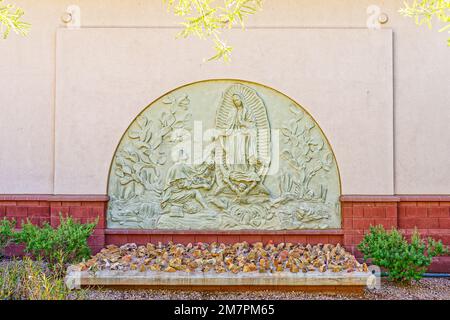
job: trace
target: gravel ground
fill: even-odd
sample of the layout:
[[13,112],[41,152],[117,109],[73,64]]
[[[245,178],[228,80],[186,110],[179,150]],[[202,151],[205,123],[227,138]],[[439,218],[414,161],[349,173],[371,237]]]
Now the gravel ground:
[[142,289],[136,290],[98,289],[86,289],[86,299],[106,300],[151,300],[155,299],[168,300],[184,299],[193,300],[227,300],[231,299],[236,300],[316,300],[418,300],[450,300],[450,279],[442,278],[427,278],[415,283],[412,285],[399,285],[383,280],[380,289],[369,291],[367,288],[364,293],[360,294],[356,293],[310,293],[279,291],[260,291],[238,292],[214,292],[159,290]]

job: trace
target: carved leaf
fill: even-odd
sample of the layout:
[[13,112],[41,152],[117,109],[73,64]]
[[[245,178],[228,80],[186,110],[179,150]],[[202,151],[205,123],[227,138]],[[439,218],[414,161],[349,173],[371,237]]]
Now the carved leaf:
[[315,127],[315,124],[313,122],[309,121],[306,122],[306,127],[309,131]]
[[187,109],[190,103],[190,101],[187,95],[184,95],[180,100],[178,104],[180,108]]
[[163,112],[161,116],[160,123],[161,121],[162,127],[170,127],[176,120],[172,113],[169,113]]
[[119,177],[123,177],[125,176],[123,172],[120,168],[117,168],[115,172],[115,174]]
[[284,126],[281,129],[282,134],[287,137],[290,138],[292,135],[292,133],[290,129]]
[[292,105],[291,104],[290,110],[296,117],[296,119],[297,121],[301,120],[304,116],[304,112],[300,109]]
[[119,180],[122,185],[128,184],[129,182],[133,181],[132,177],[130,176],[125,176],[119,179]]
[[140,131],[134,130],[132,131],[130,131],[128,135],[130,138],[134,139],[138,139],[140,136]]
[[160,147],[160,146],[163,141],[162,136],[160,135],[156,135],[158,136],[154,136],[152,143],[153,143],[152,148],[152,150],[155,150]]
[[188,123],[188,122],[192,120],[192,115],[191,113],[187,113],[183,118],[183,120],[187,125]]
[[143,116],[139,117],[138,116],[137,122],[139,126],[141,129],[145,128],[148,122],[148,121],[147,117]]
[[167,96],[167,98],[166,96],[162,102],[164,104],[173,104],[175,100],[173,97],[169,96]]
[[139,137],[140,141],[143,141],[141,142],[145,141],[147,133],[147,131],[145,130],[141,130]]
[[133,169],[134,171],[139,173],[144,166],[145,168],[145,164],[141,163],[136,163],[133,165]]
[[180,129],[184,127],[184,121],[180,120],[178,121],[177,121],[173,124],[173,128]]
[[150,127],[147,131],[147,132],[144,142],[149,143],[151,139],[153,134],[151,130],[150,131]]
[[312,169],[312,174],[314,174],[322,169],[322,165],[321,163],[317,163],[313,170]]
[[148,149],[148,144],[144,142],[140,141],[136,141],[135,143],[135,147],[138,149]]
[[130,174],[132,173],[132,169],[128,166],[124,165],[122,168],[123,172],[126,174]]
[[123,165],[124,163],[124,159],[119,155],[118,155],[115,160],[117,166],[119,166],[119,167]]
[[169,126],[168,126],[161,128],[161,129],[159,133],[162,138],[165,138],[163,137],[167,136],[167,134],[171,132],[172,128]]
[[140,158],[141,158],[141,160],[144,164],[151,165],[153,166],[155,163],[151,158],[149,154],[145,153],[143,153]]
[[164,165],[166,163],[167,159],[166,155],[163,153],[161,153],[161,154],[158,158],[156,162],[160,165]]

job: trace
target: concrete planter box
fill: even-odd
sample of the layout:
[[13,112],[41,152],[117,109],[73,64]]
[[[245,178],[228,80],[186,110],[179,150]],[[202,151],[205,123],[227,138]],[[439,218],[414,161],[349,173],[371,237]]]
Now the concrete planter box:
[[74,289],[89,286],[109,286],[118,287],[139,286],[163,288],[190,289],[211,289],[215,288],[237,290],[244,288],[253,290],[258,288],[271,289],[290,289],[308,290],[312,288],[317,289],[357,289],[361,290],[369,284],[373,284],[376,279],[370,272],[348,272],[335,273],[328,271],[322,273],[318,272],[298,273],[285,272],[273,273],[261,273],[253,272],[236,274],[208,272],[209,273],[196,273],[176,272],[172,273],[164,272],[155,272],[149,271],[145,272],[133,271],[112,271],[108,270],[93,272],[84,271],[80,272],[69,268],[66,278],[66,283],[69,288]]

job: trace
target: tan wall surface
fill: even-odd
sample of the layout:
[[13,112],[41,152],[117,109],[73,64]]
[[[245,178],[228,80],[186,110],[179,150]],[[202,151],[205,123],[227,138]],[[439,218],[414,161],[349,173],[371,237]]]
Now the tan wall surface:
[[318,121],[334,148],[341,172],[344,193],[384,194],[393,192],[392,99],[391,31],[372,32],[365,29],[342,29],[338,30],[320,29],[251,29],[245,33],[235,30],[231,36],[236,46],[244,46],[250,38],[256,49],[244,51],[229,65],[218,63],[201,63],[197,53],[208,48],[206,42],[181,43],[171,38],[172,29],[98,29],[62,30],[58,33],[56,123],[56,170],[55,193],[105,193],[109,165],[116,146],[123,132],[143,107],[159,96],[176,87],[194,81],[210,78],[231,78],[246,79],[268,85],[283,92],[305,106]]
[[[55,61],[57,27],[63,27],[59,17],[69,4],[78,4],[82,9],[82,27],[139,27],[174,26],[177,20],[166,13],[159,0],[138,1],[44,0],[38,1],[16,0],[27,12],[26,18],[34,25],[31,35],[24,39],[13,36],[0,43],[0,165],[0,193],[104,193],[106,188],[105,166],[110,161],[115,144],[133,117],[155,97],[178,85],[203,78],[220,77],[239,77],[267,84],[289,95],[307,108],[321,125],[335,150],[342,173],[344,193],[371,194],[409,193],[448,194],[450,189],[449,145],[450,93],[449,50],[445,44],[446,35],[415,26],[411,20],[402,18],[396,12],[403,1],[266,1],[264,11],[249,20],[249,33],[234,32],[229,38],[235,46],[235,60],[231,66],[199,63],[211,54],[210,43],[194,41],[172,41],[177,29],[164,29],[154,38],[145,38],[144,34],[156,29],[142,29],[130,40],[131,29],[114,29],[96,39],[93,30],[59,32],[59,39],[74,37],[84,47],[77,50],[82,56],[75,57],[58,42],[58,53],[62,55],[62,61]],[[312,37],[318,30],[299,30],[301,42],[295,37],[289,39],[288,34],[293,34],[292,27],[365,28],[367,17],[366,8],[372,4],[379,5],[391,18],[385,28],[393,29],[393,77],[391,71],[387,43],[378,38],[390,37],[390,31],[365,31],[370,37],[353,36],[343,31],[346,45],[339,46],[339,39]],[[88,128],[98,126],[97,139],[102,142],[101,152],[80,151],[82,123]],[[66,112],[80,105],[69,92],[73,91],[83,93],[82,99],[91,103],[83,104],[68,122]],[[98,86],[87,92],[86,86],[71,79],[67,83],[55,82],[68,77],[65,71]],[[95,52],[93,57],[85,60],[90,48],[84,41],[91,41],[96,49],[102,44],[110,51]],[[189,64],[189,73],[184,70],[174,74],[170,71]],[[266,44],[270,37],[281,42],[277,47]],[[391,150],[395,131],[395,163]],[[395,124],[393,133],[392,96],[394,103]],[[87,65],[76,72],[75,67],[84,61]],[[154,56],[164,58],[164,63],[155,63]],[[102,65],[92,65],[102,57],[106,58]],[[66,59],[73,59],[76,63],[71,66]],[[263,32],[268,36],[249,36]],[[275,56],[274,52],[282,52],[286,56]],[[56,118],[56,154],[54,151]],[[170,51],[161,51],[162,47],[170,47]],[[126,59],[129,55],[139,60]],[[110,110],[106,115],[99,110]],[[276,32],[284,35],[278,39]]]

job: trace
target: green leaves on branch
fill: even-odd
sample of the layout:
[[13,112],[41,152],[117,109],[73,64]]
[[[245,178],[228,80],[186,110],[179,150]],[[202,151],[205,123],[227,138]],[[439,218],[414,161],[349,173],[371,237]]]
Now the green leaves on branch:
[[32,254],[35,258],[41,258],[53,265],[59,264],[63,266],[68,263],[78,262],[85,258],[89,258],[91,252],[87,242],[88,238],[93,232],[98,221],[85,224],[76,222],[70,217],[65,218],[60,214],[60,224],[57,228],[53,228],[50,224],[46,223],[41,227],[35,225],[28,221],[22,226],[22,230],[15,235],[15,242],[20,243],[25,245],[25,252]]
[[30,23],[23,22],[22,19],[24,12],[21,8],[18,8],[13,5],[9,4],[3,4],[4,0],[0,0],[0,35],[3,35],[3,38],[6,39],[12,30],[17,34],[24,36],[27,35],[31,27]]
[[0,221],[0,259],[4,253],[5,248],[13,242],[13,237],[15,229],[15,225],[16,225],[15,221],[11,221],[4,219]]
[[431,263],[433,257],[448,254],[448,248],[444,247],[441,241],[437,241],[430,237],[426,240],[422,239],[416,229],[412,235],[410,243],[406,240],[402,233],[395,229],[387,231],[381,226],[371,227],[369,233],[365,235],[362,241],[357,247],[364,255],[364,260],[371,260],[371,263],[386,269],[389,273],[389,279],[398,282],[408,282],[421,279],[422,275]]
[[[440,23],[445,25],[438,30],[441,32],[448,31],[450,34],[450,0],[422,0],[420,1],[414,0],[412,4],[404,3],[404,8],[399,9],[399,13],[403,16],[413,18],[415,22],[418,26],[425,24],[431,29],[433,19],[436,18]],[[450,38],[448,38],[448,46],[450,46]]]
[[80,223],[74,220],[70,217],[65,218],[60,214],[60,223],[58,227],[54,228],[48,223],[44,223],[43,226],[37,226],[28,221],[22,224],[21,230],[15,230],[15,222],[4,219],[0,221],[0,255],[9,244],[23,244],[25,247],[24,251],[37,259],[41,259],[49,264],[53,271],[60,273],[64,272],[67,263],[78,263],[83,259],[89,258],[91,252],[87,242],[96,227],[98,220],[91,223]]
[[216,54],[208,60],[218,60],[222,59],[226,62],[230,60],[233,48],[225,43],[220,36],[222,30],[231,28],[236,25],[245,28],[245,21],[248,16],[254,14],[262,8],[262,0],[162,0],[166,3],[168,11],[172,11],[175,15],[184,18],[184,22],[181,23],[184,28],[178,35],[178,37],[184,37],[195,36],[201,39],[211,38],[214,41]]

